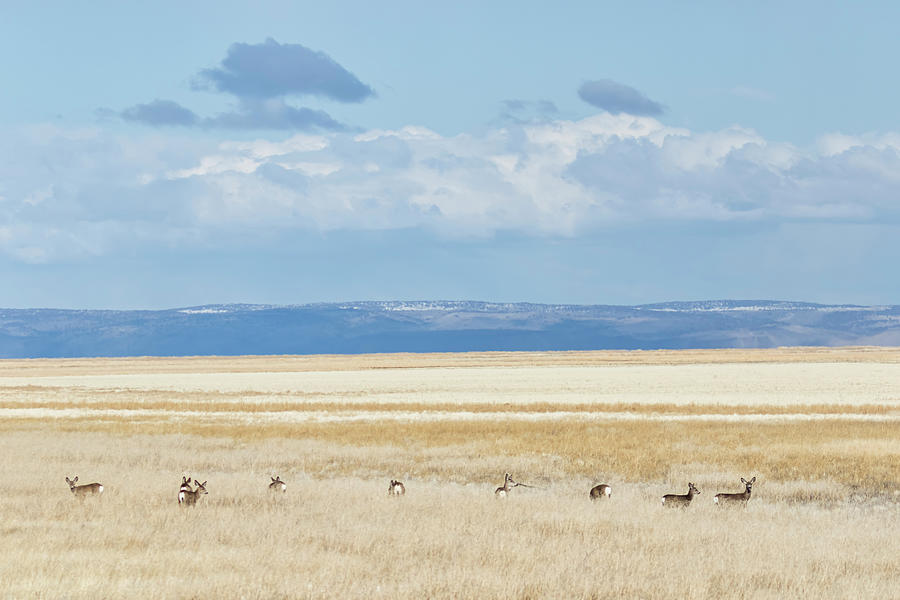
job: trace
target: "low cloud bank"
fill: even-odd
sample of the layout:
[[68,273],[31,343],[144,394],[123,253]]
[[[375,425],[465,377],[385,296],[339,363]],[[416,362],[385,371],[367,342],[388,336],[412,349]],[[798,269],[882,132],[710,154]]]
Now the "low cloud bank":
[[[25,262],[44,262],[110,253],[137,243],[167,246],[221,243],[235,235],[264,244],[269,231],[391,230],[421,228],[442,236],[483,238],[504,230],[532,236],[592,237],[610,226],[670,223],[713,227],[721,223],[894,223],[900,215],[900,135],[855,136],[824,135],[815,147],[806,149],[764,139],[754,131],[738,128],[703,133],[668,127],[653,118],[605,113],[577,121],[558,120],[506,125],[475,135],[442,136],[424,128],[295,135],[279,142],[268,140],[213,142],[173,130],[140,138],[121,137],[99,129],[69,130],[46,125],[0,140],[0,180],[8,182],[0,191],[0,252]],[[145,106],[145,117],[175,124],[193,117],[159,101]],[[280,118],[306,118],[289,112]]]

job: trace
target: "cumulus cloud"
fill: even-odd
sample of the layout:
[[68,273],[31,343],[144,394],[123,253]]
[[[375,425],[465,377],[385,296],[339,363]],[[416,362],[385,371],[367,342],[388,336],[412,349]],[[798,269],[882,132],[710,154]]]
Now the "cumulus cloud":
[[201,70],[193,84],[200,89],[212,89],[242,98],[266,99],[289,95],[316,95],[343,102],[360,102],[375,95],[373,90],[325,53],[312,50],[300,44],[282,44],[269,37],[263,44],[236,43],[231,45],[220,67]]
[[138,104],[117,113],[123,120],[156,127],[167,126],[193,126],[205,128],[228,129],[304,131],[311,130],[341,131],[348,128],[324,111],[289,105],[284,98],[290,96],[311,95],[342,102],[361,102],[375,95],[374,91],[325,53],[314,51],[299,44],[282,44],[270,38],[261,44],[233,43],[219,67],[200,70],[193,83],[194,88],[233,95],[237,101],[237,109],[214,116],[201,118],[189,109],[173,101],[158,99],[146,104]]
[[634,88],[608,79],[584,82],[577,92],[581,99],[594,106],[614,114],[625,113],[638,116],[657,116],[665,113],[665,107],[661,104],[652,100]]
[[154,126],[189,126],[197,124],[199,119],[194,112],[173,101],[157,99],[149,103],[135,105],[119,113],[124,120]]
[[900,134],[892,132],[891,133],[881,134],[850,135],[839,133],[828,134],[821,136],[818,142],[818,147],[821,153],[827,156],[839,155],[849,150],[857,148],[873,148],[878,150],[893,149],[900,152]]
[[0,212],[0,251],[19,260],[46,262],[113,252],[127,244],[214,246],[229,235],[257,236],[263,245],[271,232],[426,230],[457,238],[491,236],[508,230],[524,236],[586,237],[623,224],[760,224],[818,222],[886,223],[900,220],[900,136],[824,136],[819,146],[805,149],[769,140],[754,131],[737,127],[705,132],[669,127],[650,117],[603,113],[584,119],[509,124],[475,135],[443,136],[422,127],[296,135],[283,141],[247,140],[218,143],[176,135],[120,138],[105,132],[46,128],[17,139],[0,139],[0,177],[4,210]]

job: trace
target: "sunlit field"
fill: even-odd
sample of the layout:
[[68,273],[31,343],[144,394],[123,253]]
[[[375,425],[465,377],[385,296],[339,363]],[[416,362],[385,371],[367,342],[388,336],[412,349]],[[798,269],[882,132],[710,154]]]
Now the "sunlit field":
[[[900,349],[847,348],[707,351],[465,354],[154,359],[0,360],[0,597],[530,598],[715,597],[742,598],[890,598],[900,587]],[[743,492],[742,477],[756,479],[747,508],[718,508],[712,501],[717,492]],[[208,492],[194,507],[178,506],[182,475],[205,481]],[[686,492],[690,481],[702,491],[685,510],[663,508],[661,495]],[[105,490],[99,497],[75,498],[64,479],[79,476],[78,484],[100,482]],[[587,492],[598,482],[612,485],[612,497],[592,503]],[[506,471],[519,483],[504,500],[494,497]],[[403,480],[407,491],[403,497],[387,497],[389,480]],[[267,486],[276,474],[288,484],[284,494],[269,493]]]

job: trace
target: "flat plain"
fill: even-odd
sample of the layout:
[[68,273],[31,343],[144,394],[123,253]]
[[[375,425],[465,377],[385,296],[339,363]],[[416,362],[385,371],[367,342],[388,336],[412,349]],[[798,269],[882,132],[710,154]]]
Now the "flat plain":
[[[0,597],[181,597],[562,598],[664,597],[786,598],[895,598],[900,580],[900,348],[787,348],[768,350],[430,354],[341,356],[0,360]],[[714,493],[744,491],[739,478],[757,477],[747,508],[719,509],[713,503]],[[177,505],[178,485],[185,474],[207,482],[208,493],[192,509]],[[685,510],[663,509],[661,495],[686,492],[690,480],[702,491]],[[63,478],[77,475],[80,483],[102,482],[103,495],[78,501]],[[507,471],[522,484],[500,501],[493,495]],[[611,498],[592,503],[587,491],[598,482],[612,485]],[[288,484],[285,494],[270,494],[266,486],[276,474]],[[388,498],[389,480],[403,480],[407,495]]]

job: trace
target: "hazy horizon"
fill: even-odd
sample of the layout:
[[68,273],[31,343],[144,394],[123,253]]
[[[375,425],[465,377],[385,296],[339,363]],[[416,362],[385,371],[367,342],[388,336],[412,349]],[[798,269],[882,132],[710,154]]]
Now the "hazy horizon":
[[587,307],[598,306],[630,308],[646,306],[681,304],[726,303],[775,303],[789,305],[813,305],[826,307],[841,306],[864,308],[900,306],[900,304],[862,304],[847,302],[823,303],[798,299],[742,298],[673,299],[630,304],[603,303],[537,302],[521,300],[450,299],[441,298],[358,299],[285,303],[221,302],[175,306],[125,308],[113,306],[94,307],[72,306],[0,306],[0,310],[45,310],[78,311],[159,312],[209,307],[245,307],[278,308],[307,307],[321,305],[399,304],[456,304],[515,305]]

